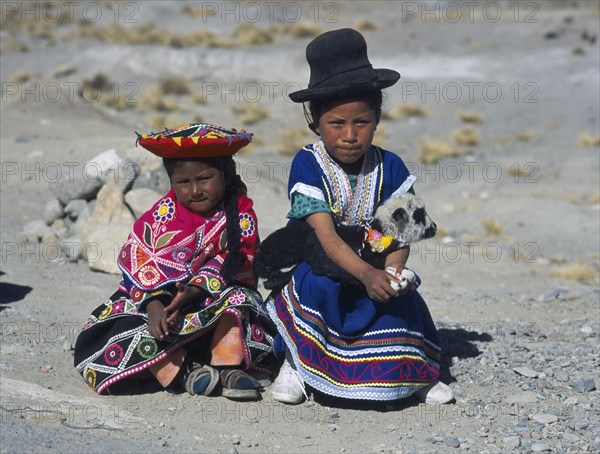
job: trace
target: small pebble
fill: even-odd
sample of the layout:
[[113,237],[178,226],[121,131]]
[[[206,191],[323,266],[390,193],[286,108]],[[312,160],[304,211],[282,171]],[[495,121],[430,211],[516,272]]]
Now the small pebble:
[[532,444],[530,448],[532,452],[545,452],[550,451],[553,449],[552,448],[549,444],[540,442],[537,442]]
[[534,421],[543,424],[548,424],[553,423],[558,421],[558,417],[556,415],[545,413],[541,413],[539,414],[535,414],[530,416],[529,418]]
[[450,447],[456,448],[460,447],[460,442],[458,438],[451,436],[447,436],[445,437],[444,438],[444,444]]
[[522,376],[528,377],[531,378],[535,378],[539,376],[538,372],[537,372],[532,369],[528,367],[515,367],[517,368],[513,368],[513,371]]

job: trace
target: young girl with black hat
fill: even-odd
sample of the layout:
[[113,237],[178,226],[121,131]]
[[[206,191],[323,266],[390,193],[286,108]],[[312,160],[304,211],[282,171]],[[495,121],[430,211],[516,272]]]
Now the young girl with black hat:
[[[309,43],[305,54],[311,71],[308,88],[289,94],[293,102],[308,102],[307,121],[320,139],[297,152],[292,164],[288,188],[291,201],[290,222],[307,222],[314,230],[329,258],[363,283],[365,291],[356,293],[326,276],[315,275],[306,262],[299,263],[288,285],[268,297],[267,306],[280,334],[275,338],[275,353],[286,358],[272,388],[274,399],[287,403],[300,403],[305,395],[304,383],[328,395],[350,399],[391,400],[414,396],[427,403],[447,403],[453,399],[452,389],[438,381],[441,351],[437,332],[425,302],[414,288],[398,293],[389,283],[397,280],[396,276],[370,266],[342,241],[335,231],[335,222],[350,225],[367,223],[377,206],[395,193],[410,191],[415,180],[399,156],[371,144],[381,115],[382,97],[381,90],[396,83],[401,76],[394,70],[373,68],[368,60],[365,41],[361,34],[349,28],[324,33]],[[393,267],[399,273],[404,269],[410,250],[405,246],[387,257],[386,268]]]
[[268,362],[272,347],[272,336],[267,332],[271,325],[260,294],[256,292],[257,279],[252,266],[254,253],[259,242],[257,220],[245,187],[236,171],[232,155],[251,141],[252,135],[207,124],[195,124],[149,136],[139,135],[141,145],[162,158],[171,182],[171,190],[136,221],[127,241],[120,250],[118,264],[123,274],[119,289],[92,313],[75,345],[75,367],[96,393],[139,393],[149,382],[167,387],[181,385],[191,394],[208,395],[219,389],[223,396],[235,399],[255,399],[259,397],[260,382],[243,370],[269,374]]

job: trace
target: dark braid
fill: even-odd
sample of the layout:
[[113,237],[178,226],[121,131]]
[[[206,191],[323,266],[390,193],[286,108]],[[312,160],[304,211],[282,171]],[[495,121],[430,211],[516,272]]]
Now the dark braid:
[[240,251],[241,243],[241,231],[239,218],[238,201],[238,196],[245,194],[246,188],[240,177],[236,171],[236,166],[232,157],[223,158],[225,178],[228,183],[225,192],[226,236],[228,253],[223,266],[223,277],[226,282],[232,283],[236,272],[242,265],[244,256]]
[[175,164],[184,160],[204,162],[211,167],[219,169],[223,171],[226,184],[226,188],[224,198],[224,205],[226,217],[226,237],[228,253],[224,261],[222,274],[225,281],[229,283],[233,282],[236,271],[242,266],[244,255],[240,252],[241,240],[241,231],[239,219],[238,200],[238,196],[246,194],[246,187],[239,176],[236,171],[236,165],[232,157],[209,158],[191,158],[187,159],[175,158],[163,158],[163,164],[170,178]]

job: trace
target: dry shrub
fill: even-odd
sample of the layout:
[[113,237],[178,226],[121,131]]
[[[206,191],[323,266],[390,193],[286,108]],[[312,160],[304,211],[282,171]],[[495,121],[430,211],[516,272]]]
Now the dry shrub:
[[481,223],[485,230],[488,235],[493,236],[497,236],[502,234],[503,230],[503,226],[501,222],[496,219],[490,217],[486,217],[481,219]]
[[499,136],[499,141],[503,146],[507,148],[512,147],[512,142],[510,138],[506,136],[501,136],[500,138]]
[[452,135],[457,144],[462,145],[474,146],[480,144],[480,138],[478,133],[474,125],[469,125],[462,128],[453,131]]
[[577,145],[581,147],[591,147],[600,146],[600,136],[592,136],[592,135],[585,132],[579,134],[577,141]]
[[577,196],[571,195],[567,196],[567,200],[571,203],[578,206],[587,205],[594,205],[600,203],[600,192],[596,192],[595,194],[589,195]]
[[464,154],[462,150],[455,148],[450,144],[441,140],[426,137],[422,137],[417,157],[419,161],[425,164],[435,164],[446,158],[460,157]]
[[294,23],[285,25],[279,29],[281,33],[288,35],[294,38],[304,38],[315,37],[323,33],[323,28],[316,23],[306,22],[298,22]]
[[420,117],[424,117],[428,116],[432,113],[426,106],[422,105],[409,103],[399,105],[387,112],[382,113],[383,118],[389,120],[396,120],[402,118]]
[[379,28],[377,24],[373,22],[366,20],[360,20],[356,22],[355,27],[357,29],[361,31],[373,31],[378,29]]
[[176,75],[178,76],[170,76],[165,78],[161,80],[159,85],[160,89],[164,94],[185,95],[189,94],[191,92],[187,81],[184,76]]
[[254,103],[245,103],[238,107],[232,106],[231,110],[238,118],[242,124],[247,125],[252,125],[256,123],[269,117],[270,115],[268,110]]
[[449,230],[442,226],[441,227],[438,223],[437,228],[435,238],[443,238],[449,236]]
[[11,77],[12,82],[16,83],[17,84],[22,84],[27,82],[35,77],[33,73],[30,72],[25,70],[21,70],[13,74]]
[[193,102],[196,104],[204,104],[208,101],[207,100],[203,93],[195,93],[192,98]]
[[58,78],[60,78],[68,76],[74,74],[77,70],[75,66],[68,64],[63,64],[54,68],[52,72],[53,77]]
[[224,37],[219,36],[206,29],[201,29],[190,33],[183,37],[183,46],[194,46],[199,45],[210,48],[223,47],[221,48],[231,47],[235,47],[236,43],[234,41]]
[[179,109],[179,104],[174,100],[166,98],[162,88],[158,84],[145,91],[140,98],[139,106],[140,110],[149,110],[165,112],[171,112]]
[[566,280],[569,280],[579,282],[587,282],[596,279],[598,276],[598,271],[594,268],[587,264],[582,262],[574,262],[551,268],[550,272],[551,276]]
[[460,120],[466,123],[480,123],[484,122],[485,118],[483,114],[475,112],[469,111],[464,111],[462,110],[458,112],[458,113]]
[[532,131],[524,131],[516,134],[516,137],[519,141],[524,142],[529,142],[534,139],[535,135],[536,134]]
[[104,93],[100,99],[102,104],[106,106],[114,109],[120,111],[133,108],[138,104],[129,99],[129,95],[120,95],[116,93]]
[[505,171],[510,175],[514,177],[514,181],[521,181],[523,180],[521,179],[530,174],[530,170],[529,172],[525,167],[525,166],[516,165],[512,165],[510,166],[505,168]]
[[12,39],[8,41],[8,48],[13,51],[17,52],[24,53],[29,51],[29,47],[24,43],[15,39]]
[[236,41],[239,45],[246,46],[264,45],[273,42],[273,34],[269,30],[260,28],[251,23],[245,22],[238,26],[234,34]]
[[197,9],[188,4],[183,6],[180,11],[184,14],[189,16],[193,18],[203,18],[218,14],[217,13],[218,9],[200,8]]
[[145,120],[146,124],[156,132],[163,131],[166,129],[173,129],[188,123],[185,119],[180,116],[176,114],[174,115],[169,115],[165,116],[161,115],[155,115]]
[[292,129],[284,129],[279,133],[280,140],[275,147],[277,153],[283,155],[293,155],[301,148],[307,144],[315,141],[315,137],[311,135],[310,131],[304,128],[294,128]]

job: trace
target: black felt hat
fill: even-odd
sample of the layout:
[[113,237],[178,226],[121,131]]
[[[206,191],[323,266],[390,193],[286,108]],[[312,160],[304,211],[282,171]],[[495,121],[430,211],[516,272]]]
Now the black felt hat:
[[366,41],[360,33],[352,29],[346,28],[323,33],[310,42],[306,49],[306,58],[310,67],[310,78],[308,88],[294,92],[289,95],[291,100],[298,103],[312,100],[342,97],[351,95],[367,93],[371,91],[388,87],[396,83],[401,76],[398,72],[388,69],[374,69],[368,59]]

